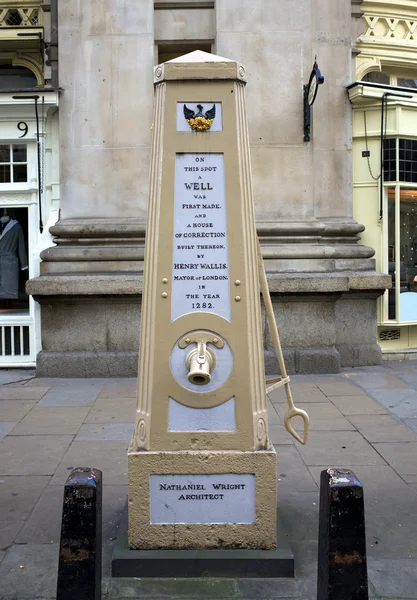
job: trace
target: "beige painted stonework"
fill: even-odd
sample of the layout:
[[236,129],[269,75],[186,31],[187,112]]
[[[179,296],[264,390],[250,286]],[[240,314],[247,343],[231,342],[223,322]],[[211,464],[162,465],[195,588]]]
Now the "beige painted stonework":
[[[130,447],[128,457],[129,489],[129,547],[146,549],[155,548],[252,548],[272,549],[276,547],[277,479],[277,462],[275,450],[271,446],[270,450],[250,452],[224,451],[216,452],[195,451],[173,452],[136,452]],[[150,503],[149,482],[150,476],[155,473],[170,475],[181,474],[256,474],[256,521],[252,524],[150,524]]]
[[[139,360],[136,426],[128,454],[129,482],[129,545],[134,548],[274,548],[276,544],[276,452],[269,443],[266,399],[256,235],[244,93],[245,69],[240,63],[198,51],[155,67],[155,100]],[[199,118],[206,131],[192,130]]]

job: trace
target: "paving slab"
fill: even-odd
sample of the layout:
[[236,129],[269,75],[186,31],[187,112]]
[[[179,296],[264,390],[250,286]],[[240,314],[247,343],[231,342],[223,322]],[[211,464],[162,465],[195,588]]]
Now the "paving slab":
[[402,419],[402,422],[416,434],[417,434],[417,418],[405,418],[407,419]]
[[359,387],[349,381],[339,378],[332,381],[331,380],[323,379],[316,382],[318,387],[326,396],[330,396],[363,395],[363,390]]
[[368,394],[383,406],[400,419],[407,418],[413,418],[416,416],[417,404],[417,391],[410,388],[408,389],[377,390],[373,389],[368,391]]
[[317,597],[317,567],[318,543],[316,539],[315,541],[293,541],[291,545],[295,558],[295,567],[297,599],[304,598],[313,599]]
[[[337,407],[330,403],[298,403],[297,407],[306,411],[310,418],[310,430],[330,430],[334,431],[343,430],[355,430],[355,428],[349,420],[344,417]],[[288,409],[287,405],[277,405],[277,411],[283,420],[285,414]]]
[[[302,390],[296,388],[291,384],[291,390],[295,405],[301,402],[306,403],[312,402],[317,403],[322,402],[327,403],[329,401],[326,395],[316,386]],[[283,387],[281,387],[269,393],[268,396],[273,405],[287,403],[287,399],[285,391]]]
[[380,557],[396,559],[401,557],[405,559],[413,558],[417,559],[417,512],[413,515],[381,514],[375,515],[369,512],[366,515],[366,536],[368,555],[370,557]]
[[13,422],[18,422],[38,403],[34,400],[30,401],[24,400],[18,400],[0,400],[0,421]]
[[365,374],[361,373],[352,373],[345,376],[351,381],[365,390],[372,389],[389,389],[393,388],[397,389],[410,387],[403,379],[392,374],[370,373]]
[[383,442],[379,443],[374,443],[373,446],[377,451],[395,470],[407,483],[417,483],[417,442],[402,442],[386,443]]
[[[5,551],[12,545],[15,538],[17,534],[23,525],[25,521],[17,520],[9,520],[5,521],[0,519],[0,550]],[[2,515],[3,517],[6,515]]]
[[137,389],[137,382],[136,378],[119,378],[116,380],[107,380],[100,392],[100,398],[111,398],[115,399],[122,398],[132,398],[136,399]]
[[52,475],[57,467],[72,441],[73,436],[67,435],[35,435],[31,436],[7,436],[0,444],[0,476],[7,475]]
[[134,423],[136,411],[136,400],[132,397],[120,397],[116,399],[113,397],[103,397],[100,395],[91,408],[85,420],[85,423],[108,423],[112,422],[117,423]]
[[50,386],[45,387],[30,387],[14,385],[5,385],[0,387],[0,401],[5,400],[33,400],[38,401],[50,390]]
[[280,489],[284,487],[287,492],[292,491],[302,492],[317,491],[317,486],[305,464],[302,460],[294,444],[290,445],[280,445],[274,445],[277,453],[278,467],[278,496],[280,493]]
[[18,422],[0,422],[0,441],[2,441],[18,424]]
[[417,442],[417,435],[407,427],[401,423],[394,417],[390,415],[367,415],[355,416],[351,415],[349,419],[356,429],[361,432],[368,441],[373,442],[393,442],[404,441]]
[[371,558],[368,561],[368,576],[374,587],[377,596],[385,598],[417,599],[417,559]]
[[413,371],[409,373],[399,373],[398,378],[404,382],[405,384],[417,389],[417,363],[414,367]]
[[121,441],[89,441],[91,442],[74,441],[62,459],[51,481],[51,485],[63,485],[65,482],[71,470],[77,467],[87,467],[100,469],[103,473],[103,484],[123,485],[127,483],[127,455],[128,443]]
[[273,445],[277,444],[282,445],[288,445],[293,446],[293,439],[284,426],[279,424],[275,424],[269,425],[269,437],[270,441]]
[[87,406],[92,406],[97,398],[104,384],[104,380],[94,380],[90,379],[82,380],[73,380],[62,380],[58,383],[54,383],[50,390],[44,395],[38,405],[39,407],[50,406],[78,406],[82,407]]
[[8,521],[15,520],[22,521],[28,518],[29,515],[50,479],[48,476],[13,476],[11,477],[0,477],[0,496],[1,518]]
[[36,369],[8,369],[2,368],[0,371],[0,385],[7,384],[15,382],[19,382],[23,383],[32,379],[36,377]]
[[89,408],[73,407],[43,407],[41,408],[35,407],[25,416],[13,431],[13,435],[41,435],[76,434],[80,428],[89,411]]
[[133,435],[134,425],[132,421],[128,423],[91,424],[85,424],[81,426],[75,438],[75,441],[115,441],[119,440],[129,442]]
[[224,578],[220,579],[208,578],[177,578],[173,579],[141,578],[114,578],[112,581],[110,599],[121,598],[188,598],[197,600],[199,598],[235,598],[237,595],[237,587],[236,580]]
[[356,465],[376,465],[385,464],[385,460],[375,450],[363,437],[361,434],[355,431],[312,431],[309,435],[307,446],[298,446],[298,450],[304,462],[307,466],[328,465],[330,459],[333,467],[339,467],[350,468]]
[[342,414],[346,416],[353,415],[378,414],[388,414],[388,411],[375,400],[364,395],[362,396],[329,396],[329,400],[335,405]]
[[52,599],[56,597],[56,590],[59,544],[18,544],[10,547],[0,564],[0,575],[2,600],[13,600],[17,598],[28,599],[40,598],[45,599]]
[[318,527],[319,493],[318,489],[313,492],[295,492],[289,491],[283,483],[279,489],[278,502],[278,511],[279,519],[282,521],[284,530],[291,547],[292,542],[315,541],[318,539]]

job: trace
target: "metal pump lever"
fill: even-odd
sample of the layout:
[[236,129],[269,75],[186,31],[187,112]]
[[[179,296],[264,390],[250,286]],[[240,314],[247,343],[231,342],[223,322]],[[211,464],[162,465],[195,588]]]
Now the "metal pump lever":
[[[284,385],[287,398],[288,409],[284,417],[284,424],[288,432],[298,441],[304,445],[306,444],[309,430],[309,424],[310,420],[308,414],[303,410],[295,407],[289,383],[290,379],[287,373],[278,331],[275,319],[264,266],[259,239],[257,239],[257,250],[260,286],[264,302],[266,313],[271,331],[282,377],[266,383],[274,383],[265,390],[268,393],[280,386]],[[303,421],[303,438],[296,432],[291,423],[291,419],[296,416],[300,416]]]

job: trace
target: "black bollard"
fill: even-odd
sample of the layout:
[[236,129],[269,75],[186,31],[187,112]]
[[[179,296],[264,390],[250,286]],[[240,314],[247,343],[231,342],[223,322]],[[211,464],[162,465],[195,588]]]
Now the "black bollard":
[[368,585],[365,534],[365,524],[363,490],[361,483],[350,470],[334,468],[322,471],[320,485],[319,541],[318,550],[318,585],[317,600],[368,600]]
[[102,539],[102,473],[99,469],[83,468],[77,468],[72,471],[65,484],[63,506],[59,560],[57,590],[57,600],[101,600],[101,579]]

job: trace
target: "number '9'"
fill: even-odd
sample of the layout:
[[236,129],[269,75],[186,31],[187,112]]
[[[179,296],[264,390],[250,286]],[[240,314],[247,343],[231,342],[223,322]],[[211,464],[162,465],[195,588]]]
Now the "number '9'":
[[18,138],[22,138],[26,136],[28,132],[28,126],[26,122],[20,121],[17,125],[17,127],[19,131],[23,131],[23,134]]

